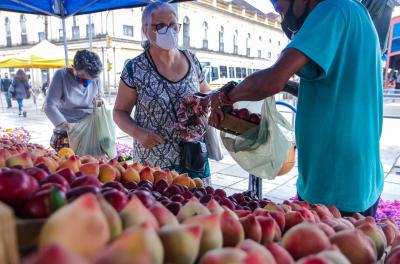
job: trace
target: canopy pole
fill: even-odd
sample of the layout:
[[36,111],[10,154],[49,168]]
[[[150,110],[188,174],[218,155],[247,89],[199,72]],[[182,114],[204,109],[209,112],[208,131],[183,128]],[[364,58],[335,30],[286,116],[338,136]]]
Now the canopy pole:
[[89,18],[88,17],[89,23],[88,33],[89,35],[89,47],[91,51],[92,49],[92,42],[93,34],[92,29],[93,31],[92,25],[92,21],[91,14],[88,14]]
[[65,56],[65,63],[67,69],[69,65],[68,66],[69,61],[68,54],[67,37],[66,33],[65,18],[65,10],[64,1],[59,1],[60,10],[60,14],[62,21],[63,39],[64,48]]

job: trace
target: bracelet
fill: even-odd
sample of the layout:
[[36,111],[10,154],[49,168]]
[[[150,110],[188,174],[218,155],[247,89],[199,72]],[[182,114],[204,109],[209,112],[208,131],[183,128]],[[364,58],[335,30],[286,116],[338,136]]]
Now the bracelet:
[[226,93],[222,92],[220,92],[218,96],[219,100],[221,105],[232,105],[234,104],[234,100],[233,102]]

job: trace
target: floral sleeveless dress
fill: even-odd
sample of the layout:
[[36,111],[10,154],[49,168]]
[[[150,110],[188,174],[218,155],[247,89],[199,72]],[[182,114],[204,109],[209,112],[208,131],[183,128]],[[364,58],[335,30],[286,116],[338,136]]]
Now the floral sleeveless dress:
[[[177,121],[176,113],[179,107],[180,101],[195,93],[199,92],[200,84],[204,79],[200,63],[193,53],[180,51],[185,55],[189,65],[189,69],[183,78],[176,82],[170,81],[160,74],[152,62],[152,58],[148,54],[144,53],[127,62],[121,75],[121,80],[129,87],[137,91],[137,103],[135,107],[134,119],[138,126],[154,132],[164,138],[166,144],[161,144],[151,149],[144,149],[135,139],[133,142],[133,161],[142,163],[147,162],[153,166],[159,166],[163,168],[175,169],[181,173],[186,172],[183,168],[179,166],[180,160],[180,154],[179,137],[174,129],[174,125]],[[204,174],[198,174],[189,171],[190,177],[210,177],[210,171],[208,161]],[[189,59],[186,54],[190,55],[197,69],[193,69]],[[171,110],[173,106],[175,111]]]

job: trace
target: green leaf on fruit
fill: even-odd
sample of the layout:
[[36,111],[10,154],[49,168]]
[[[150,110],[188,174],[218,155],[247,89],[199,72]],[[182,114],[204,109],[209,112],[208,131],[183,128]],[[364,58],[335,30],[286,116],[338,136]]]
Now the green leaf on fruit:
[[51,212],[53,212],[57,210],[66,204],[66,201],[64,193],[60,191],[55,187],[53,186],[51,190],[50,201],[51,199]]

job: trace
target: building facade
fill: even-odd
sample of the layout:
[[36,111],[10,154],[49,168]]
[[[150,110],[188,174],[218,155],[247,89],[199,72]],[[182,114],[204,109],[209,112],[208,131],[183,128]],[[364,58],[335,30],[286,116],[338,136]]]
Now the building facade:
[[[207,80],[212,83],[217,83],[221,80],[243,78],[255,71],[270,66],[278,57],[281,51],[287,45],[287,40],[280,28],[279,18],[276,14],[270,13],[266,14],[249,4],[252,1],[236,0],[228,2],[220,0],[201,0],[194,2],[186,2],[175,4],[179,21],[182,25],[179,40],[180,47],[192,50],[197,56],[202,64]],[[102,12],[89,15],[74,16],[66,19],[66,34],[69,52],[89,48],[89,37],[91,32],[92,50],[98,53],[102,59],[105,67],[102,78],[106,88],[114,89],[118,84],[119,76],[127,60],[139,55],[143,50],[141,46],[143,39],[141,31],[141,17],[143,8],[136,8]],[[0,57],[19,53],[45,39],[57,45],[63,46],[63,32],[61,20],[53,17],[7,12],[0,12]],[[38,87],[52,76],[54,69],[26,69],[29,75],[33,76],[34,86]],[[0,72],[10,71],[11,76],[17,69],[0,69]]]

